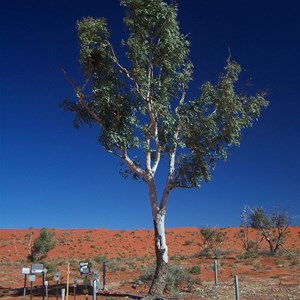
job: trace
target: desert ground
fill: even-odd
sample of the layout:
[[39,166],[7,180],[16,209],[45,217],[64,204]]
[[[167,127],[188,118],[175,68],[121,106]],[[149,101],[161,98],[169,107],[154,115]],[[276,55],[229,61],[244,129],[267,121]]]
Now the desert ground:
[[[169,250],[170,264],[179,278],[179,282],[170,284],[166,289],[164,299],[236,299],[234,279],[238,275],[239,291],[240,300],[277,300],[300,299],[300,226],[289,227],[289,232],[284,245],[275,256],[270,256],[268,252],[268,244],[263,242],[257,256],[247,258],[241,241],[236,235],[241,228],[219,228],[227,236],[220,247],[218,254],[218,275],[216,288],[214,268],[215,258],[211,255],[203,255],[203,244],[198,228],[183,228],[167,229],[166,233]],[[47,271],[45,278],[48,282],[48,297],[56,300],[56,291],[61,300],[61,290],[66,288],[69,276],[69,291],[68,298],[75,299],[73,282],[77,277],[76,299],[86,299],[84,292],[85,285],[84,276],[79,272],[81,262],[90,262],[92,270],[99,272],[100,278],[100,290],[97,295],[98,300],[104,299],[108,300],[121,299],[139,299],[146,295],[149,285],[147,275],[155,263],[153,231],[141,229],[133,230],[80,229],[47,229],[55,234],[56,247],[42,260]],[[21,268],[31,268],[32,264],[27,258],[34,241],[39,235],[40,229],[4,229],[0,230],[0,297],[5,300],[24,299],[24,276]],[[32,284],[32,299],[42,298],[42,275],[37,274],[36,279]],[[106,288],[102,290],[103,286],[103,261],[106,266]],[[26,294],[25,298],[30,299],[30,284],[27,277],[26,282]],[[55,271],[60,273],[59,281],[55,282]],[[88,299],[92,299],[92,291],[90,287]],[[255,232],[251,232],[252,238],[255,239]],[[68,264],[70,273],[68,277]]]

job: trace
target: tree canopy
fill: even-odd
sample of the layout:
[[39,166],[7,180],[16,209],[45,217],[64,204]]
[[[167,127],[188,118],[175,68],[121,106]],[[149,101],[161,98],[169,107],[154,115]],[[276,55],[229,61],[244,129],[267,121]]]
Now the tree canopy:
[[[235,86],[241,71],[240,64],[228,59],[224,71],[219,77],[217,83],[206,82],[202,84],[200,96],[187,102],[186,95],[188,85],[192,78],[193,66],[189,58],[189,41],[179,30],[176,5],[168,5],[160,0],[127,0],[120,3],[128,9],[124,21],[127,26],[129,34],[127,40],[123,40],[122,44],[126,49],[127,60],[123,59],[121,64],[111,43],[105,19],[84,18],[77,23],[80,46],[80,61],[87,79],[83,87],[74,86],[78,102],[64,101],[64,107],[77,115],[73,124],[77,127],[83,123],[96,123],[101,126],[98,139],[105,149],[124,159],[128,168],[123,174],[134,173],[135,178],[139,177],[145,179],[148,173],[154,174],[162,155],[170,158],[172,166],[169,177],[172,188],[183,187],[198,187],[202,180],[210,180],[212,171],[218,159],[226,160],[228,146],[239,145],[242,129],[248,127],[259,117],[261,108],[268,105],[263,92],[251,97],[235,91]],[[129,152],[133,157],[129,160]],[[141,150],[141,155],[135,150]],[[140,167],[144,164],[145,168]]]

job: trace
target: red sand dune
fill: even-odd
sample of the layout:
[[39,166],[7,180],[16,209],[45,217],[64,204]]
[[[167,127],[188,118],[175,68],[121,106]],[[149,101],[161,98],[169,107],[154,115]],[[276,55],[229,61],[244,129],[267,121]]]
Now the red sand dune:
[[[45,261],[49,265],[56,266],[62,274],[61,283],[66,282],[67,263],[71,262],[71,276],[79,277],[79,262],[89,260],[97,262],[96,267],[101,273],[100,260],[106,258],[108,267],[107,284],[111,289],[119,289],[137,293],[137,287],[134,282],[138,280],[142,267],[153,264],[155,259],[153,244],[153,230],[134,230],[80,229],[63,230],[59,229],[47,229],[55,232],[56,247],[50,251]],[[219,260],[219,272],[225,289],[227,281],[228,287],[232,285],[233,276],[238,273],[241,280],[253,285],[257,283],[257,279],[261,284],[261,290],[273,284],[279,288],[283,284],[287,285],[290,289],[291,298],[280,297],[280,292],[276,292],[278,299],[300,299],[300,293],[293,292],[299,290],[300,278],[299,254],[300,250],[300,226],[290,227],[284,247],[289,250],[280,255],[275,257],[264,255],[248,259],[242,259],[243,248],[240,240],[235,236],[240,228],[221,228],[222,232],[226,233],[226,239],[221,246],[222,254]],[[167,241],[169,249],[170,264],[178,264],[185,268],[190,268],[194,266],[200,266],[201,270],[200,274],[194,275],[201,282],[197,288],[198,292],[192,294],[186,299],[211,299],[203,297],[198,298],[194,295],[205,289],[206,284],[212,285],[214,281],[213,264],[213,258],[198,257],[203,245],[198,228],[177,228],[175,229],[167,229]],[[27,257],[35,238],[39,236],[40,229],[5,229],[0,231],[0,257],[1,265],[0,288],[5,289],[21,288],[24,280],[21,271],[22,267],[30,267]],[[140,293],[146,292],[147,287],[142,284],[138,286]],[[264,242],[261,251],[268,251],[268,245]],[[260,298],[257,293],[255,299],[269,299],[265,294]],[[249,291],[250,296],[244,295],[242,299],[252,299]],[[54,279],[49,275],[49,282]],[[253,239],[256,233],[251,232]],[[110,264],[113,260],[116,265]],[[287,290],[286,285],[283,291]]]

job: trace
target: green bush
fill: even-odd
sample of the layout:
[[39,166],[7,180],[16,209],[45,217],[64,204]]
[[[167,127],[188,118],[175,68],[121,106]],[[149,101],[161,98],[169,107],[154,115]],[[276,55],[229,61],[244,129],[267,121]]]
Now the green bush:
[[[196,282],[194,278],[192,276],[186,269],[179,265],[169,265],[167,274],[166,283],[165,289],[172,292],[176,291],[180,286],[188,286],[189,288]],[[151,282],[154,274],[155,272],[155,266],[149,266],[144,269],[141,275],[140,280],[144,282]]]
[[53,249],[56,245],[56,243],[53,239],[54,235],[55,237],[55,232],[51,232],[46,229],[47,228],[42,228],[39,236],[34,242],[33,246],[32,246],[30,255],[28,257],[29,260],[33,262],[38,261],[46,257],[49,251]]
[[199,275],[201,274],[201,270],[200,266],[194,266],[190,268],[189,272],[190,274]]

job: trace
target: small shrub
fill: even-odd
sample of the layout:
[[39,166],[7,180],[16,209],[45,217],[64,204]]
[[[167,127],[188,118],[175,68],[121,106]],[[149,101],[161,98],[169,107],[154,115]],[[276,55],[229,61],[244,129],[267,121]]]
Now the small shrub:
[[188,246],[193,244],[193,240],[187,240],[184,242],[184,246]]
[[195,275],[200,275],[201,274],[201,270],[200,266],[196,265],[198,266],[194,266],[190,268],[189,273]]
[[[181,266],[177,265],[169,265],[167,274],[166,283],[165,289],[172,292],[176,291],[180,286],[187,286],[190,288],[196,282],[195,280],[187,270]],[[149,266],[144,269],[140,278],[141,281],[146,282],[151,282],[152,279],[155,272],[155,266]]]
[[285,261],[281,259],[273,259],[273,263],[278,266],[283,266],[285,263]]

